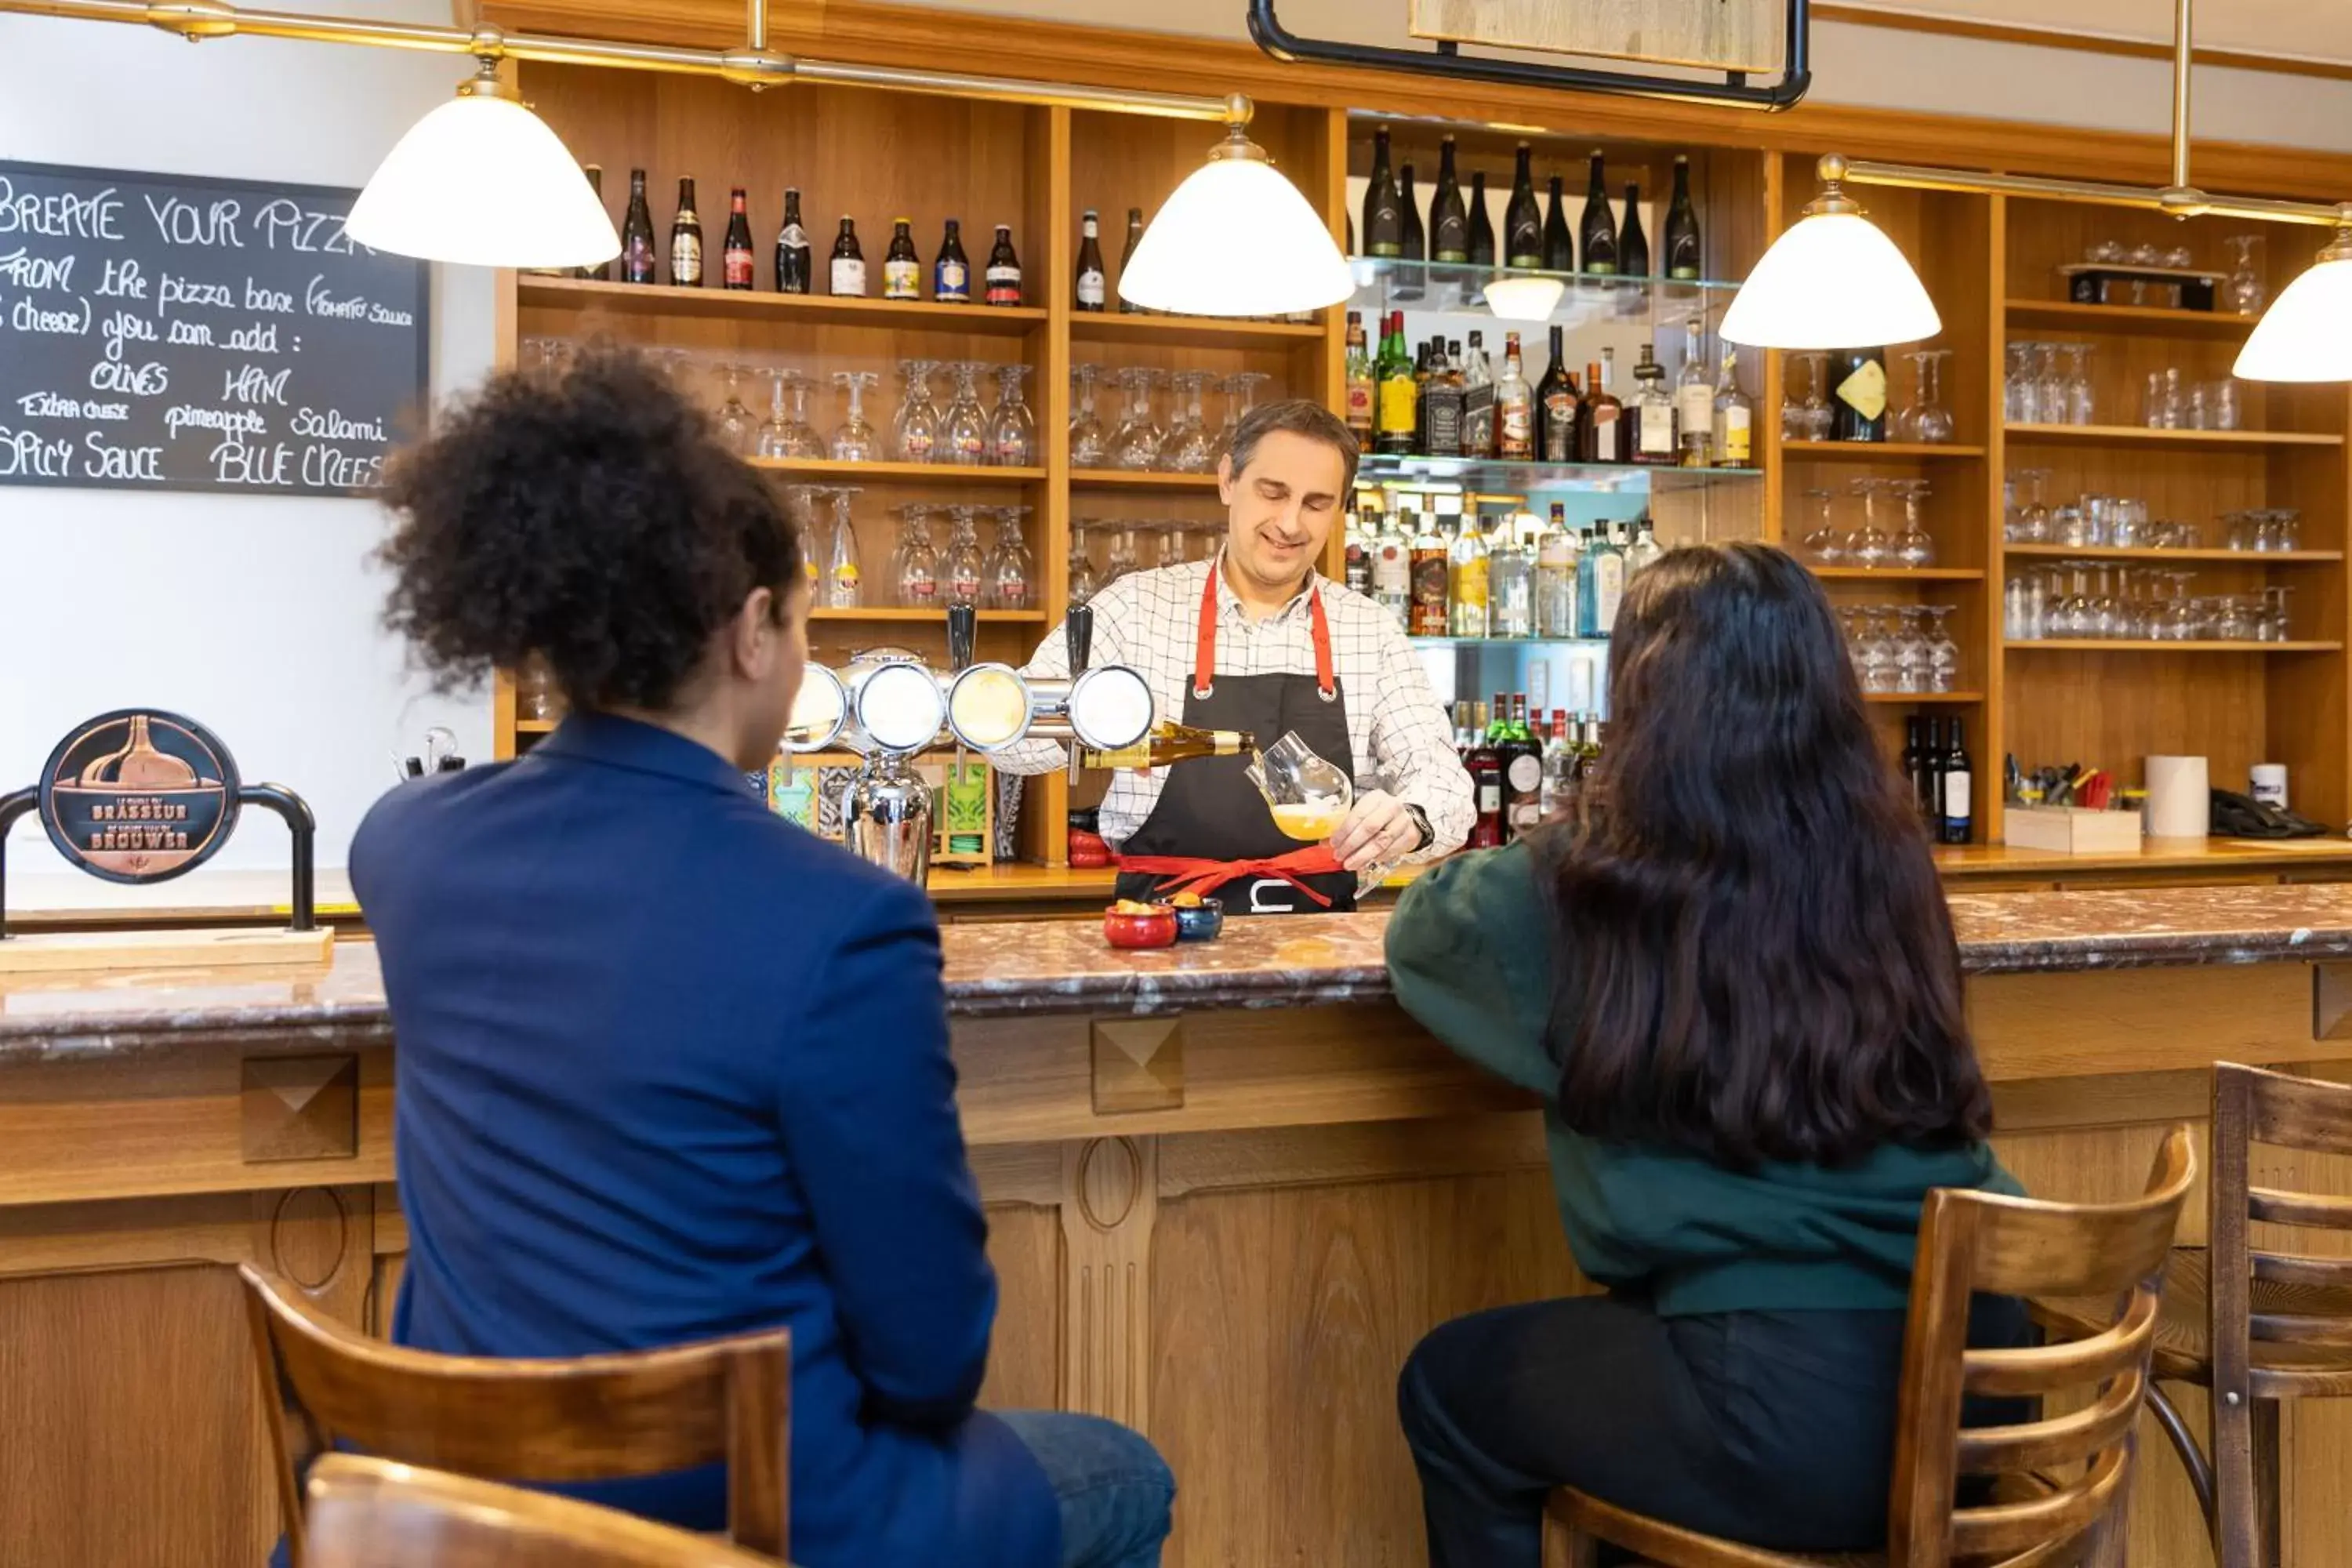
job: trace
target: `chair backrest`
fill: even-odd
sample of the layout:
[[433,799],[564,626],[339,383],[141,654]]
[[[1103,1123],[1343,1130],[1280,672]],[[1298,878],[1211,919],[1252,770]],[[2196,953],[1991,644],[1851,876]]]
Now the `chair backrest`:
[[[305,1536],[294,1471],[299,1460],[341,1444],[396,1461],[510,1481],[559,1483],[654,1474],[724,1461],[728,1467],[729,1534],[740,1545],[782,1558],[787,1542],[789,1334],[783,1330],[646,1352],[538,1361],[445,1356],[375,1341],[322,1314],[283,1281],[249,1266],[239,1267],[269,1421],[289,1542],[299,1568]],[[306,1441],[298,1447],[289,1417]]]
[[697,1535],[585,1502],[366,1457],[334,1453],[314,1466],[308,1485],[310,1568],[776,1568],[773,1560]]
[[[2352,1231],[2352,1197],[2268,1188],[2252,1184],[2251,1145],[2262,1143],[2310,1152],[2352,1156],[2352,1087],[2225,1063],[2216,1066],[2210,1194],[2210,1341],[2216,1396],[2273,1397],[2303,1392],[2352,1393],[2352,1259],[2273,1252],[2252,1247],[2250,1222],[2262,1221],[2294,1226]],[[2296,1347],[2290,1365],[2252,1367],[2252,1344],[2256,1342]],[[2258,1279],[2277,1288],[2265,1296],[2294,1300],[2299,1311],[2252,1311],[2251,1284]]]
[[[2117,1205],[2059,1204],[1940,1188],[1925,1204],[1909,1310],[1890,1521],[1890,1563],[1897,1568],[1945,1568],[1948,1563],[1990,1562],[2018,1568],[2077,1561],[2088,1538],[2123,1498],[2132,1456],[2132,1431],[2145,1398],[2164,1268],[2196,1165],[2189,1131],[2177,1126],[2160,1146],[2143,1196]],[[2113,1315],[2100,1332],[2071,1342],[2021,1349],[1968,1350],[1970,1299],[1975,1294],[2114,1299]],[[2066,1415],[1998,1426],[1961,1427],[1966,1394],[2036,1398],[2086,1394],[2090,1403]],[[1955,1494],[1963,1476],[2032,1478],[2038,1492],[2030,1500],[1960,1508]]]

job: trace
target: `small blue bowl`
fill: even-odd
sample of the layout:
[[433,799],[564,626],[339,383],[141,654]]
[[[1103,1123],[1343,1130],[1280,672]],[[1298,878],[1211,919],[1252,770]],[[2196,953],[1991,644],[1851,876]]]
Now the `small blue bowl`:
[[1178,939],[1180,942],[1213,941],[1221,934],[1223,916],[1222,900],[1207,897],[1196,907],[1173,907],[1178,924]]

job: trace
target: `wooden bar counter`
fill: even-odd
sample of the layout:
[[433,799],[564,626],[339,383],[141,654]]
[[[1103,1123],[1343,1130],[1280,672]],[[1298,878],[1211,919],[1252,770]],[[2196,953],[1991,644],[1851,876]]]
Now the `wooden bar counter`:
[[[1580,1289],[1553,1208],[1538,1121],[1524,1098],[1461,1066],[1391,1005],[1381,959],[1382,913],[1232,922],[1220,943],[1139,956],[1109,952],[1091,921],[952,924],[944,933],[965,1124],[989,1206],[1003,1301],[986,1400],[1098,1411],[1139,1425],[1167,1452],[1182,1485],[1171,1565],[1420,1564],[1419,1493],[1393,1417],[1395,1372],[1428,1327],[1471,1310]],[[275,1531],[257,1394],[227,1263],[262,1261],[351,1321],[382,1325],[406,1247],[391,1163],[394,1045],[373,947],[348,942],[320,970],[26,978],[0,983],[0,1565],[257,1563]],[[2033,1192],[2112,1199],[2137,1190],[2163,1124],[2203,1117],[2217,1058],[2352,1076],[2352,887],[2272,887],[1953,895],[1978,1040],[1997,1089],[2002,1155]],[[2287,1563],[2313,1568],[2352,1561],[2352,1409],[2316,1405],[2287,1413]],[[2151,1427],[2135,1504],[2135,1563],[2185,1568],[2209,1561],[2179,1468]],[[2352,1191],[2352,1173],[2273,1152],[2257,1182]],[[2203,1231],[2201,1197],[2183,1223],[2185,1238]]]

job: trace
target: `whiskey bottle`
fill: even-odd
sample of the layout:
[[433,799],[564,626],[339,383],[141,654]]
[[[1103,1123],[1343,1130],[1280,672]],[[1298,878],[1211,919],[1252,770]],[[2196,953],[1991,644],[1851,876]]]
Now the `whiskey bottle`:
[[1714,465],[1714,427],[1715,387],[1705,371],[1703,326],[1696,314],[1685,321],[1684,358],[1676,380],[1675,406],[1681,467],[1706,468]]
[[1614,464],[1630,460],[1622,416],[1622,405],[1612,391],[1613,347],[1603,347],[1601,361],[1588,363],[1587,388],[1580,434],[1582,461]]
[[[1449,620],[1448,602],[1450,566],[1446,541],[1436,531],[1433,513],[1423,513],[1418,520],[1418,528],[1412,531],[1409,557],[1411,582],[1410,633],[1418,637],[1443,637],[1447,634]],[[1408,522],[1415,521],[1412,512],[1404,513]]]
[[1463,457],[1474,459],[1492,458],[1496,450],[1496,386],[1481,331],[1473,330],[1468,335],[1468,348],[1464,365]]
[[1635,388],[1631,405],[1634,422],[1633,461],[1651,465],[1674,465],[1679,460],[1675,425],[1675,397],[1666,388],[1664,368],[1656,362],[1652,343],[1642,342],[1634,373]]
[[1525,377],[1518,333],[1511,332],[1506,334],[1505,369],[1496,384],[1496,457],[1505,461],[1528,461],[1535,457],[1533,393]]

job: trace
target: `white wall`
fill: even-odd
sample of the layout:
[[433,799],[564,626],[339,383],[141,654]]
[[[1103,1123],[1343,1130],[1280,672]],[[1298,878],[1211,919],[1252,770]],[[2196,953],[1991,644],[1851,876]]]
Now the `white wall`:
[[[376,629],[383,584],[365,559],[381,536],[384,514],[370,500],[0,488],[0,791],[32,782],[48,751],[77,720],[128,703],[152,703],[200,718],[228,742],[248,781],[285,782],[306,794],[320,819],[320,865],[340,867],[357,820],[393,778],[387,750],[415,751],[427,724],[448,724],[472,757],[489,752],[488,700],[479,693],[434,699],[404,674],[401,652]],[[0,16],[0,155],[16,160],[358,186],[413,120],[448,96],[466,67],[455,58],[243,38],[194,46],[152,28]],[[477,380],[490,360],[492,275],[474,268],[438,268],[432,298],[436,395]],[[67,868],[28,818],[9,842],[11,906],[30,907],[98,885]],[[215,868],[283,867],[288,838],[274,816],[253,812],[211,866],[168,888],[173,901],[204,902]],[[304,7],[446,22],[446,0],[316,0]]]

